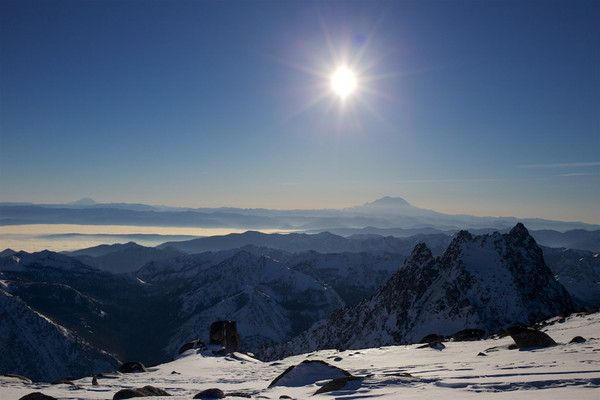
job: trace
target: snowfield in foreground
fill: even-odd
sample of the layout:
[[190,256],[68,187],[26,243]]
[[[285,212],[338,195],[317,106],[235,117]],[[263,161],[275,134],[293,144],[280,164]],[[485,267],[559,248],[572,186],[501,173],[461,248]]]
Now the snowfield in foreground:
[[[470,342],[446,342],[443,349],[419,348],[420,345],[392,346],[373,349],[340,351],[326,350],[287,358],[278,362],[264,363],[244,355],[236,353],[226,356],[210,356],[197,350],[189,350],[178,359],[172,362],[148,368],[148,372],[128,374],[111,373],[97,379],[99,385],[92,385],[92,377],[75,380],[75,385],[36,383],[25,384],[14,378],[0,377],[0,398],[4,400],[16,400],[31,392],[41,392],[59,399],[112,399],[115,393],[124,388],[135,388],[151,385],[169,392],[173,397],[151,397],[155,399],[190,399],[205,389],[218,388],[227,394],[243,394],[247,397],[277,399],[284,395],[294,399],[317,398],[355,399],[362,398],[394,399],[471,398],[516,399],[600,399],[600,313],[572,316],[561,322],[557,317],[544,330],[559,344],[553,347],[524,350],[508,350],[513,341],[510,337]],[[326,393],[314,395],[328,381],[339,376],[334,373],[329,376],[322,363],[304,363],[305,368],[281,380],[285,385],[269,386],[274,379],[288,368],[308,359],[324,361],[348,372],[359,379],[349,380],[343,388]],[[583,343],[568,343],[577,335],[588,340]]]

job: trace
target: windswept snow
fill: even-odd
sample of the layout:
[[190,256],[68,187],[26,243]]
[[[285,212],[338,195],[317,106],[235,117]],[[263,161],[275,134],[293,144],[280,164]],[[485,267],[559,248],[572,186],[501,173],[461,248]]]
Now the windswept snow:
[[[442,350],[429,348],[419,349],[418,345],[398,346],[346,351],[327,350],[291,357],[273,363],[264,363],[242,354],[234,353],[227,356],[216,356],[207,351],[189,350],[175,361],[149,368],[147,373],[125,374],[114,373],[97,378],[99,386],[93,386],[91,377],[75,380],[75,386],[21,383],[13,378],[0,378],[0,399],[15,400],[31,392],[40,392],[61,399],[109,399],[120,389],[151,385],[165,390],[174,396],[163,398],[174,400],[190,399],[200,391],[210,388],[218,388],[227,393],[243,393],[255,398],[259,396],[276,399],[284,395],[297,399],[305,399],[312,396],[326,381],[306,382],[301,386],[269,386],[272,381],[286,369],[305,360],[321,360],[347,371],[360,379],[348,381],[344,387],[329,393],[315,395],[314,399],[355,399],[360,398],[397,399],[468,399],[472,398],[517,399],[598,399],[600,394],[600,312],[590,315],[580,314],[563,320],[556,318],[544,330],[559,344],[554,347],[524,350],[509,350],[508,346],[513,342],[510,337],[471,342],[447,342]],[[575,335],[587,339],[586,343],[568,343]]]

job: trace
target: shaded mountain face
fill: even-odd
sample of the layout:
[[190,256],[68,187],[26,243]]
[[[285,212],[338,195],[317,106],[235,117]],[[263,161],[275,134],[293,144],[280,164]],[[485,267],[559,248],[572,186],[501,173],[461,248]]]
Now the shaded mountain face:
[[448,335],[466,328],[478,328],[490,333],[515,324],[527,324],[573,308],[573,302],[564,287],[558,283],[544,261],[541,250],[522,224],[518,224],[507,234],[495,233],[491,235],[473,236],[464,230],[458,234],[441,257],[434,257],[425,244],[418,245],[400,270],[370,298],[355,307],[337,312],[328,320],[320,321],[309,330],[286,344],[265,353],[266,358],[274,358],[285,355],[302,353],[324,348],[361,348],[404,343],[415,343],[429,333]]
[[557,280],[564,286],[571,295],[578,306],[592,308],[600,306],[600,254],[584,250],[564,249],[565,248],[558,249],[543,247],[543,253],[547,264],[555,275]]
[[209,251],[219,251],[240,248],[251,246],[283,251],[291,253],[297,253],[309,251],[315,251],[319,253],[339,253],[350,252],[355,253],[366,252],[377,253],[382,252],[403,254],[408,255],[417,243],[424,241],[437,248],[443,242],[445,248],[449,242],[448,236],[444,235],[419,236],[403,238],[377,235],[359,235],[347,237],[332,234],[328,232],[323,232],[316,234],[297,233],[285,234],[267,234],[259,232],[248,231],[244,233],[209,237],[177,242],[167,242],[157,247],[166,250],[173,248],[191,254]]
[[0,359],[0,373],[16,373],[26,376],[35,381],[44,380],[49,381],[69,377],[80,377],[87,376],[101,372],[114,370],[119,365],[119,361],[113,356],[90,345],[76,335],[33,310],[22,300],[0,288],[0,340],[2,352]]
[[86,264],[102,270],[114,273],[124,273],[136,271],[149,262],[167,260],[174,258],[181,252],[171,247],[162,250],[155,248],[142,246],[132,242],[124,244],[103,245],[71,252],[64,253]]

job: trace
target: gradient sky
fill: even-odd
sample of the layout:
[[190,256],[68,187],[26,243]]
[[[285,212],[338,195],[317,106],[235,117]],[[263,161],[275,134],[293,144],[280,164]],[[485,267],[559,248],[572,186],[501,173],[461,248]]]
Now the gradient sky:
[[[496,216],[537,217],[600,223],[600,1],[587,1],[210,1],[18,1],[0,2],[1,42],[0,201],[66,202],[89,196],[100,202],[129,202],[200,207],[215,206],[282,208],[336,208],[360,204],[387,195],[403,197],[414,205],[444,212]],[[348,64],[358,75],[358,90],[343,102],[329,90],[329,77],[338,64]]]

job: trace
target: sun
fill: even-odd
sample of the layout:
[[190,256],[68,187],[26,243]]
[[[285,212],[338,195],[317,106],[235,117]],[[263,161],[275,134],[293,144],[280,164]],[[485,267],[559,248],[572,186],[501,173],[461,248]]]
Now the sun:
[[337,94],[341,99],[345,99],[355,91],[357,86],[357,81],[356,76],[351,70],[346,67],[340,67],[332,74],[330,82],[332,91]]

